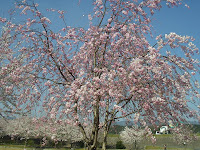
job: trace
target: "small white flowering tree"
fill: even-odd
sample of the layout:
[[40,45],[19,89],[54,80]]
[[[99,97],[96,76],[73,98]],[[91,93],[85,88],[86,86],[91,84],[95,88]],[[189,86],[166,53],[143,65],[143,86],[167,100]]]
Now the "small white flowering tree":
[[21,139],[25,139],[26,142],[28,140],[26,139],[34,138],[38,138],[42,139],[42,141],[41,146],[45,146],[48,142],[50,140],[52,140],[56,145],[58,141],[64,141],[70,143],[70,144],[75,142],[82,141],[83,139],[82,133],[81,133],[79,128],[75,126],[73,126],[62,121],[53,121],[42,119],[35,119],[26,117],[22,117],[17,119],[9,120],[8,121],[3,127],[2,125],[2,130],[5,134],[10,136],[13,137],[20,137]]
[[75,142],[82,141],[83,139],[82,133],[81,133],[79,128],[78,127],[67,124],[65,122],[59,121],[57,122],[53,122],[48,124],[49,129],[50,129],[46,134],[47,138],[48,137],[56,143],[56,142],[60,141],[64,141],[70,143],[70,144]]
[[8,135],[12,137],[12,139],[16,138],[20,138],[20,140],[25,140],[25,146],[27,141],[27,140],[31,138],[36,137],[38,131],[34,129],[36,128],[35,127],[33,123],[32,124],[32,119],[27,117],[21,117],[21,118],[10,120],[8,120],[8,121],[3,128],[3,132],[4,131],[6,135]]
[[126,126],[124,130],[124,132],[123,130],[120,134],[120,138],[125,146],[126,146],[127,149],[136,149],[139,147],[137,146],[140,141],[144,138],[146,131],[142,129],[140,129],[136,127],[129,128]]
[[0,137],[2,137],[6,135],[6,134],[4,130],[5,127],[7,123],[6,121],[8,121],[4,119],[0,119]]

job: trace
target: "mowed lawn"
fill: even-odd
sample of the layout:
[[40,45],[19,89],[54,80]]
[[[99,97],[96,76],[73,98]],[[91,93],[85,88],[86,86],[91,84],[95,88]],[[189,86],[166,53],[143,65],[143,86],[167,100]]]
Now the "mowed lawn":
[[[164,150],[164,146],[166,143],[167,147],[167,150],[200,150],[200,137],[198,134],[197,139],[198,140],[191,143],[186,146],[181,145],[177,145],[177,143],[173,141],[171,135],[155,135],[155,136],[157,140],[156,144],[154,146],[149,140],[145,139],[140,142],[139,147],[144,150]],[[0,145],[0,150],[54,150],[57,148],[38,148],[24,147],[24,145]],[[108,145],[110,145],[115,146],[117,141],[121,140],[120,139],[119,134],[109,134],[108,139]],[[68,148],[59,148],[56,150],[71,150]],[[73,149],[76,150],[85,150],[84,148],[80,148],[78,149]],[[98,150],[102,149],[100,148],[98,148]],[[113,149],[111,150],[115,150],[117,149]]]
[[0,150],[25,150],[23,149],[30,150],[37,150],[34,148],[24,148],[23,146],[19,147],[18,145],[15,145],[11,146],[0,146]]
[[[25,147],[22,145],[6,145],[4,146],[0,146],[0,150],[55,150],[57,149],[55,148],[29,148]],[[68,150],[70,149],[63,148],[58,148],[57,150]]]
[[[0,150],[69,150],[71,149],[63,148],[43,148],[45,149],[41,148],[27,148],[22,145],[7,145],[5,146],[0,146]],[[145,150],[163,150],[163,147],[157,146],[147,146],[146,145]],[[167,150],[183,150],[182,148],[167,148]],[[184,150],[194,150],[195,149],[188,148],[184,148]],[[80,148],[82,149],[73,149],[76,150],[84,150],[84,148]],[[109,149],[112,150],[121,150],[119,149]],[[101,150],[100,147],[99,150]]]

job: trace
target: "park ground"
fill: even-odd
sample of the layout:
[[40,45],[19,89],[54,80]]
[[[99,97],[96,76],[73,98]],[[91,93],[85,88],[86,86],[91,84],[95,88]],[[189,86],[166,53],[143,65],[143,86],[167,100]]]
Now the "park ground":
[[[25,149],[23,145],[19,146],[20,145],[6,145],[4,146],[0,146],[0,150],[69,150],[71,149],[63,148],[43,148],[45,149],[41,148],[28,148],[27,146]],[[147,147],[143,150],[161,150],[165,149],[163,147],[155,146],[145,146]],[[167,150],[200,150],[200,149],[196,148],[192,149],[194,148],[167,148]],[[73,149],[76,150],[86,150],[83,148],[79,149]],[[122,150],[120,149],[109,149],[112,150]]]
[[[156,144],[153,145],[151,142],[152,141],[144,140],[139,144],[139,150],[164,150],[164,146],[163,145],[167,144],[167,150],[200,150],[200,136],[197,136],[197,141],[195,141],[189,144],[184,146],[185,145],[178,145],[174,142],[172,141],[171,136],[172,135],[155,135],[157,140]],[[71,150],[68,148],[39,148],[29,147],[22,145],[7,144],[4,144],[0,145],[0,150],[53,150],[57,149],[58,150]],[[108,145],[113,146],[117,143],[116,142],[120,140],[118,134],[110,134],[108,140]],[[75,148],[72,150],[86,150],[83,148]],[[112,150],[120,150],[118,149],[113,149],[112,147]],[[110,147],[109,149],[111,150]],[[100,147],[99,149],[101,149]]]

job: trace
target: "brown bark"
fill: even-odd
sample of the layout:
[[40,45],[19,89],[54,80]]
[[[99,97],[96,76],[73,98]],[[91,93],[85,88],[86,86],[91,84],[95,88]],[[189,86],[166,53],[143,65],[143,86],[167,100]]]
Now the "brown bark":
[[97,149],[98,139],[99,125],[99,105],[100,97],[98,97],[96,104],[94,107],[94,121],[93,126],[91,139],[91,143],[88,144],[88,149],[91,150],[95,150]]
[[108,132],[104,130],[104,134],[102,146],[102,150],[106,150],[107,142],[107,136]]

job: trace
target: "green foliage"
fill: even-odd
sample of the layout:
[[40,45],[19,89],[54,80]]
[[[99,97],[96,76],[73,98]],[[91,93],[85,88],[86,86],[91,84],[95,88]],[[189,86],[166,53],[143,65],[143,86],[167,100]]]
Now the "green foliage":
[[109,133],[112,134],[119,134],[123,129],[124,131],[124,126],[116,125],[112,125],[114,126],[111,126]]
[[33,147],[36,146],[36,145],[33,139],[28,139],[26,145],[29,146]]
[[125,149],[126,148],[122,141],[117,141],[116,144],[116,149]]
[[200,133],[200,125],[195,125],[197,124],[193,125],[192,129],[194,133]]
[[83,141],[79,141],[72,144],[73,149],[74,148],[84,148],[84,142]]

